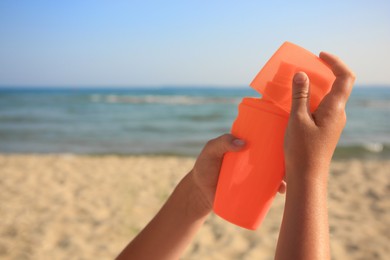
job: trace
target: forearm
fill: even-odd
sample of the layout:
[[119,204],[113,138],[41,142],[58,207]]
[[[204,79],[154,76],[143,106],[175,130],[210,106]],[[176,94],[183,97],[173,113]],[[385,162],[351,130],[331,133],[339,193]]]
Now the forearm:
[[[276,259],[330,259],[329,238],[328,216],[327,201],[327,181],[324,176],[322,179],[316,178],[309,178],[288,180],[288,184],[286,196],[286,200],[284,214],[276,252]],[[307,172],[306,177],[314,172]],[[327,176],[327,173],[317,175]]]
[[211,210],[205,201],[200,191],[193,182],[191,172],[180,182],[168,200],[158,213],[143,230],[122,252],[117,259],[178,259],[183,252],[207,217]]

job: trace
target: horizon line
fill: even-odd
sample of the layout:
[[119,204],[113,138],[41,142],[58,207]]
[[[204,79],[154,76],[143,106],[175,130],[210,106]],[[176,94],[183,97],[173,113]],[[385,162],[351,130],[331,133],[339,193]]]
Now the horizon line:
[[[236,89],[248,88],[253,89],[248,85],[206,85],[208,84],[200,85],[190,85],[192,84],[184,85],[173,84],[171,85],[110,85],[49,85],[0,85],[0,89],[62,89],[109,89],[107,88],[116,89],[176,89],[180,88],[193,89],[223,89],[225,88]],[[358,84],[354,85],[354,88],[390,88],[390,83],[388,84]]]

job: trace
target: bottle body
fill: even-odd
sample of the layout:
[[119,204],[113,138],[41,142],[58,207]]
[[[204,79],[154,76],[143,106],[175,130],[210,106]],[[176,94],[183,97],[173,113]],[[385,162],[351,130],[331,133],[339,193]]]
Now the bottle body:
[[237,225],[250,229],[256,229],[263,220],[280,185],[285,173],[283,145],[285,132],[291,107],[291,88],[294,75],[300,71],[304,71],[310,79],[310,111],[314,113],[323,98],[330,90],[335,79],[333,72],[320,58],[306,50],[292,43],[285,42],[274,54],[256,76],[250,86],[262,95],[263,99],[249,98],[244,98],[239,106],[239,113],[232,127],[232,134],[246,141],[246,147],[243,151],[225,154],[220,173],[214,204],[214,212],[223,218]]
[[232,127],[232,134],[246,141],[246,146],[243,151],[225,154],[220,173],[214,204],[214,212],[221,217],[237,225],[245,228],[254,230],[259,226],[268,211],[273,199],[277,192],[285,173],[283,147],[284,136],[288,120],[288,114],[284,111],[266,100],[253,98],[244,98],[240,104],[238,115]]

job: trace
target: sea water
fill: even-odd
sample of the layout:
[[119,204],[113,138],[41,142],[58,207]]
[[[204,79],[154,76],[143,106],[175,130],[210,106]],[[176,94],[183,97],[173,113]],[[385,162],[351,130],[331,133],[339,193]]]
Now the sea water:
[[[23,88],[2,87],[0,91],[0,153],[70,153],[93,154],[158,154],[197,155],[207,140],[228,132],[237,114],[237,106],[243,97],[248,96],[258,97],[257,93],[249,88],[203,88],[199,87],[149,88]],[[390,156],[390,87],[355,87],[347,106],[348,122],[338,145],[336,156]]]

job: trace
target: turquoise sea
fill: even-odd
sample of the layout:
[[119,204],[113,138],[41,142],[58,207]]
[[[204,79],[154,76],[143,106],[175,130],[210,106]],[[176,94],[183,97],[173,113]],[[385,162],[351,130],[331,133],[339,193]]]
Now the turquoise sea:
[[[185,87],[165,88],[50,88],[20,88],[2,87],[0,91],[0,153],[66,153],[89,154],[162,154],[197,155],[207,140],[229,131],[231,125],[237,114],[237,105],[244,96],[259,96],[256,92],[249,88],[189,88]],[[390,157],[390,87],[355,87],[347,107],[348,123],[343,133],[336,152],[336,157],[354,156],[361,157]]]

